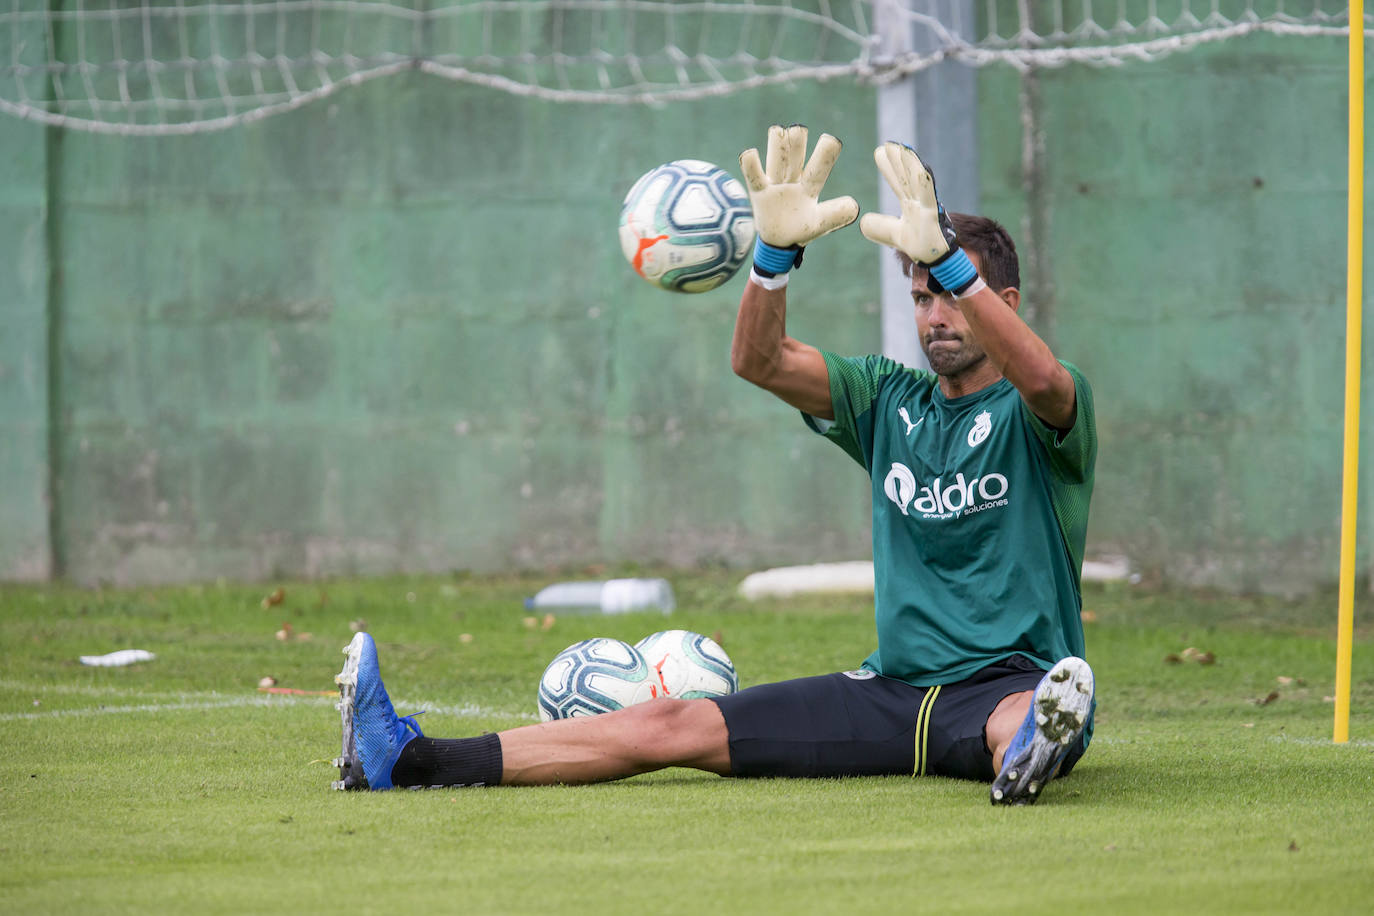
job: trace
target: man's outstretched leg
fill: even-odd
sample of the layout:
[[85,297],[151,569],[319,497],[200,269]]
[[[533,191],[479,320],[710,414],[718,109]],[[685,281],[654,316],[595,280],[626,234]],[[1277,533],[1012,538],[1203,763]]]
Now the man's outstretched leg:
[[1040,791],[1053,778],[1072,747],[1082,734],[1090,714],[1094,692],[1094,675],[1085,660],[1075,657],[1068,657],[1060,661],[1040,680],[1020,728],[1002,753],[999,772],[992,785],[991,800],[993,804],[1032,804],[1038,799]]
[[473,786],[477,785],[582,783],[617,779],[670,766],[686,766],[723,774],[729,773],[728,735],[719,708],[709,700],[658,700],[599,716],[555,721],[467,739],[427,739],[411,717],[397,717],[381,680],[374,642],[369,634],[359,632],[345,650],[347,661],[336,679],[341,691],[342,753],[336,761],[342,777],[334,786],[341,789],[386,789],[395,786]]

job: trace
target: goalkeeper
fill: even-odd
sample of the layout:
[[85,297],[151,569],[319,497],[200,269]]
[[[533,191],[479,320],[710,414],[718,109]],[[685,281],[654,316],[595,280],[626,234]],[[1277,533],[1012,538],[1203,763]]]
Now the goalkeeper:
[[753,148],[740,156],[758,233],[753,271],[743,293],[731,351],[734,372],[799,409],[808,427],[835,443],[868,471],[872,484],[877,648],[858,670],[756,686],[719,699],[653,701],[596,717],[562,720],[466,739],[426,739],[411,717],[397,718],[381,681],[374,643],[364,632],[354,638],[341,676],[343,735],[339,788],[579,783],[621,778],[674,765],[737,776],[940,775],[990,781],[993,804],[1032,804],[1052,777],[1066,775],[1086,748],[1091,729],[1094,677],[1083,656],[1079,583],[1097,442],[1090,387],[1075,366],[1059,361],[1019,316],[1019,267],[1011,239],[993,220],[945,212],[937,199],[933,177],[912,149],[890,142],[875,150],[875,164],[900,201],[901,215],[865,214],[859,228],[869,240],[894,248],[909,278],[918,336],[932,371],[908,369],[884,357],[843,358],[790,338],[785,330],[786,286],[807,245],[858,218],[853,198],[819,199],[840,149],[839,140],[822,134],[808,160],[806,127],[770,127],[765,164]]

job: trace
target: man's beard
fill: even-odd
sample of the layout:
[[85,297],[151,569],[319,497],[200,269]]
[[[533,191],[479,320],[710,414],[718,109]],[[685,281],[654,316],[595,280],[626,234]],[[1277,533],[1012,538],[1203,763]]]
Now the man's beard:
[[[951,377],[960,375],[975,367],[986,358],[986,353],[981,348],[965,339],[956,337],[942,337],[922,341],[922,348],[932,371],[943,377]],[[957,342],[958,346],[931,346],[938,341],[950,341]]]

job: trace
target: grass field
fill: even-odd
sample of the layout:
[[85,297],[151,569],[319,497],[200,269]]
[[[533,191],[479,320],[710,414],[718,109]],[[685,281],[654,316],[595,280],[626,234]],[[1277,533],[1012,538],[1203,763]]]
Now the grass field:
[[[677,769],[601,786],[344,794],[330,791],[339,720],[328,696],[262,694],[260,678],[303,691],[330,690],[354,621],[364,620],[379,643],[383,675],[402,713],[426,707],[421,723],[429,736],[459,736],[533,722],[536,678],[554,653],[579,638],[603,634],[634,641],[666,625],[719,634],[746,684],[854,667],[872,647],[869,602],[850,598],[750,604],[735,597],[733,573],[671,574],[680,607],[674,616],[561,617],[549,628],[527,621],[520,601],[546,580],[460,577],[284,584],[280,603],[264,603],[277,584],[120,590],[9,586],[0,591],[0,686],[0,913],[731,913],[1369,913],[1374,899],[1374,652],[1361,605],[1350,744],[1331,745],[1335,600],[1326,596],[1301,602],[1142,591],[1122,586],[1088,588],[1088,653],[1098,679],[1098,737],[1072,777],[1051,785],[1037,807],[992,808],[984,785],[943,779],[873,778],[833,781],[738,781]],[[85,668],[76,658],[121,648],[147,648],[157,660],[127,668]],[[1215,664],[1165,660],[1189,648],[1215,654]]]

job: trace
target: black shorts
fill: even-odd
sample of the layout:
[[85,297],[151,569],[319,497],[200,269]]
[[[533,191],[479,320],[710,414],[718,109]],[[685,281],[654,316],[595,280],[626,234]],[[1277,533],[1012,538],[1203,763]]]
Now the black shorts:
[[[851,671],[756,686],[725,697],[715,698],[727,725],[732,776],[828,777],[878,775],[937,775],[991,782],[995,775],[984,729],[988,717],[1005,696],[1034,689],[1046,672],[1029,659],[1018,655],[983,669],[964,681],[933,687],[917,687],[867,671]],[[1081,738],[1061,766],[1060,775],[1066,775],[1085,749]]]

